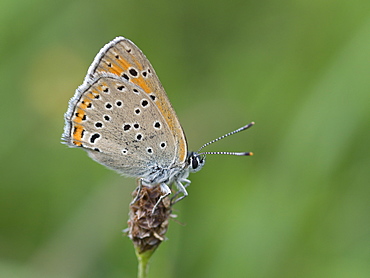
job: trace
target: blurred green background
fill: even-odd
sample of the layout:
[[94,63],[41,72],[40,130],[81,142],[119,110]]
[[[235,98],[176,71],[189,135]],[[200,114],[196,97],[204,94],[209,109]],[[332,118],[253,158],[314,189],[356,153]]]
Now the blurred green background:
[[174,207],[180,223],[172,221],[167,235],[169,240],[163,243],[152,258],[149,277],[369,277],[370,269],[369,181],[370,171],[370,2],[366,0],[308,1],[217,1],[171,1],[167,0],[147,1],[19,1],[3,0],[0,5],[0,27],[1,133],[0,156],[1,160],[0,215],[0,277],[135,277],[137,265],[132,244],[120,231],[126,227],[128,207],[136,180],[122,177],[94,162],[82,150],[70,149],[60,143],[68,101],[82,82],[89,65],[101,47],[120,34],[134,41],[148,57],[159,75],[186,132],[190,149],[198,149],[203,143],[252,121],[257,122],[253,128],[209,147],[206,151],[254,151],[254,157],[208,156],[206,165],[202,171],[190,177],[189,197]]

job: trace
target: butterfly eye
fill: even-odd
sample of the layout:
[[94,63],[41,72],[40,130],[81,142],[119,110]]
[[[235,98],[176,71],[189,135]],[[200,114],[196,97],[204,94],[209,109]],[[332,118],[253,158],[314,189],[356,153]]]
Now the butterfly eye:
[[199,164],[198,161],[198,157],[193,157],[192,162],[191,160],[192,165],[192,169],[196,169],[197,168]]
[[191,167],[194,169],[197,169],[198,167],[198,160],[194,159],[193,159],[191,163]]

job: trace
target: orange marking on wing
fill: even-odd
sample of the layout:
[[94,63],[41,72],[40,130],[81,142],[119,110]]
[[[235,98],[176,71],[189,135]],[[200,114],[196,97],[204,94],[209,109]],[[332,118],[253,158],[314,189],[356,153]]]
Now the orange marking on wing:
[[91,101],[87,98],[86,98],[83,100],[85,105],[84,108],[80,107],[83,109],[85,109],[91,105]]
[[85,112],[79,107],[77,107],[77,111],[75,115],[75,117],[73,121],[79,123],[81,123],[83,118],[85,114]]
[[87,106],[90,102],[89,100],[85,98],[86,99],[84,99],[80,102],[78,107],[84,110],[88,107]]
[[158,99],[157,104],[157,106],[164,118],[170,130],[174,133],[177,138],[178,149],[179,159],[181,162],[185,161],[187,153],[187,147],[185,139],[185,135],[183,133],[182,128],[179,122],[178,121],[174,111],[171,106],[167,99],[160,94],[157,94]]
[[112,64],[112,66],[110,67],[108,67],[108,71],[119,76],[122,74],[122,70],[119,66]]
[[101,72],[109,72],[114,74],[120,76],[121,72],[121,71],[120,67],[116,65],[115,61],[114,61],[108,56],[106,56],[99,64],[96,70],[96,71]]
[[121,76],[123,72],[127,70],[131,65],[125,60],[120,57],[117,59],[115,54],[111,53],[110,53],[105,56],[103,61],[100,64],[97,70],[100,71],[109,72],[119,76]]
[[131,78],[131,81],[137,85],[141,88],[147,93],[152,93],[152,91],[145,79],[143,77],[140,77],[136,78]]
[[85,101],[79,103],[79,107],[82,109],[86,109],[87,105],[86,107]]
[[98,85],[101,87],[108,87],[108,84],[106,82],[102,82]]
[[121,67],[122,71],[121,72],[122,75],[122,72],[127,70],[128,68],[132,66],[128,61],[123,59],[120,56],[120,58],[115,60]]
[[77,146],[82,146],[82,143],[81,142],[73,141],[73,144]]
[[73,139],[76,140],[80,141],[82,138],[82,134],[84,130],[83,126],[79,125],[75,125],[74,128],[73,135]]
[[77,116],[74,120],[75,123],[81,123],[82,122],[82,118],[78,117]]
[[99,95],[100,92],[99,91],[95,89],[95,87],[93,87],[92,89],[91,87],[91,92],[93,95],[94,96]]
[[97,95],[100,95],[100,92],[94,88],[93,89],[92,87],[91,92],[88,96],[90,99],[94,99]]
[[79,107],[78,106],[77,113],[79,114],[76,116],[82,118],[85,114],[85,112]]
[[183,140],[178,142],[179,144],[179,160],[181,161],[185,161],[187,153],[187,147],[185,141],[186,140]]
[[87,95],[86,93],[86,97],[90,99],[93,99],[94,97],[94,96],[90,91]]

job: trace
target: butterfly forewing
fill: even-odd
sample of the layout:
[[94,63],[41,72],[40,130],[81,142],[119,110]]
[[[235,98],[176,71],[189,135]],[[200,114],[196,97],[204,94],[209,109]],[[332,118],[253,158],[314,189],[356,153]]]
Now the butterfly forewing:
[[149,61],[137,46],[129,40],[122,37],[118,37],[103,48],[97,56],[89,70],[88,76],[91,78],[107,74],[109,75],[113,74],[128,82],[132,82],[143,90],[154,104],[164,118],[166,124],[170,130],[170,134],[174,137],[176,150],[173,158],[175,164],[182,164],[185,160],[187,153],[187,148],[185,136],[179,121],[155,72]]

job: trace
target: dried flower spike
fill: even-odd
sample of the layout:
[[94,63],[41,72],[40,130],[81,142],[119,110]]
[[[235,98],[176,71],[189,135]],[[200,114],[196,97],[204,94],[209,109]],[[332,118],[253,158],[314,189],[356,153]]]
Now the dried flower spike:
[[[170,198],[166,197],[161,202],[157,203],[159,199],[163,194],[159,186],[149,187],[143,186],[140,191],[136,189],[133,193],[134,201],[130,206],[127,236],[133,241],[135,248],[138,253],[142,253],[150,250],[154,251],[165,238],[168,227],[168,220],[171,214],[171,203]],[[153,211],[154,205],[156,207]]]

